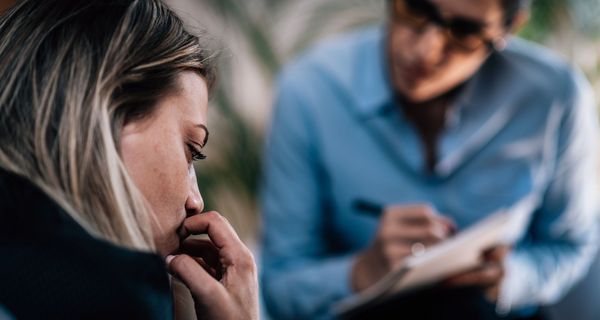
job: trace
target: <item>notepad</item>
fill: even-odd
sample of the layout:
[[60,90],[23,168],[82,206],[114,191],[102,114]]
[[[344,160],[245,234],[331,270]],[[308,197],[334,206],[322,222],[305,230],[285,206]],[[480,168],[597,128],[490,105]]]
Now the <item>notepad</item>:
[[358,308],[377,303],[390,297],[435,284],[447,278],[478,266],[481,262],[481,258],[484,251],[495,246],[505,244],[510,245],[514,243],[522,233],[528,222],[530,214],[534,208],[535,201],[531,198],[526,198],[509,208],[496,211],[453,237],[430,248],[421,255],[408,257],[401,267],[387,275],[372,286],[357,295],[348,298],[333,306],[337,315],[349,314]]

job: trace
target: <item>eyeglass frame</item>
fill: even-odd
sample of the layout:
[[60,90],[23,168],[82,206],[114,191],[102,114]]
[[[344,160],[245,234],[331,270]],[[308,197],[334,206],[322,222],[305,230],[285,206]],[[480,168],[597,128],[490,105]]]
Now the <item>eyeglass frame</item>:
[[[475,46],[468,46],[463,43],[454,36],[451,30],[452,23],[462,20],[469,20],[464,18],[452,19],[444,19],[439,12],[438,8],[430,2],[426,0],[415,0],[428,2],[431,7],[433,12],[420,17],[426,19],[424,25],[420,27],[403,20],[398,14],[397,5],[401,2],[404,7],[404,17],[416,16],[416,14],[412,12],[408,3],[409,0],[390,0],[388,2],[391,7],[391,16],[394,22],[408,27],[417,32],[422,32],[424,28],[433,24],[434,25],[443,30],[443,33],[446,39],[457,47],[465,51],[475,51],[484,46],[486,47],[488,51],[500,51],[504,49],[506,45],[506,41],[503,37],[495,38],[485,37],[480,30],[479,35],[473,35],[480,38],[480,44]],[[477,21],[468,21],[482,26],[479,28],[482,30],[486,27],[485,23],[481,23]]]

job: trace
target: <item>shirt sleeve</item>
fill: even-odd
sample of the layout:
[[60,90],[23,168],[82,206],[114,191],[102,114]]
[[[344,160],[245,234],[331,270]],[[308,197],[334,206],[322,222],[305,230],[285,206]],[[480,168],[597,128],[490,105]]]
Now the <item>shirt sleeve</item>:
[[313,85],[310,93],[301,91],[306,87],[299,84],[297,74],[284,72],[279,81],[273,120],[267,142],[262,193],[263,230],[262,235],[262,260],[261,273],[263,296],[268,311],[275,319],[316,319],[329,318],[331,314],[330,310],[333,303],[351,294],[349,283],[349,274],[353,256],[337,255],[328,246],[327,236],[329,232],[327,228],[327,178],[320,166],[319,142],[314,111],[315,104],[309,101],[317,94]]
[[598,132],[596,106],[591,88],[583,76],[576,74],[565,86],[567,94],[562,106],[563,112],[556,140],[554,162],[541,205],[534,214],[526,239],[517,245],[506,261],[506,275],[499,301],[499,307],[505,311],[512,310],[528,306],[555,302],[564,295],[573,284],[585,275],[595,255],[597,248],[598,194],[597,175]]

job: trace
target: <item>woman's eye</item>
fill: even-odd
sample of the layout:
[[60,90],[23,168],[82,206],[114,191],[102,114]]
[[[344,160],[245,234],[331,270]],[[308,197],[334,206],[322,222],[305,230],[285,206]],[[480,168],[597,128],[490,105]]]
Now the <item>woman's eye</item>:
[[191,156],[191,160],[194,161],[202,160],[206,159],[206,156],[198,149],[193,145],[192,144],[188,144],[188,146]]

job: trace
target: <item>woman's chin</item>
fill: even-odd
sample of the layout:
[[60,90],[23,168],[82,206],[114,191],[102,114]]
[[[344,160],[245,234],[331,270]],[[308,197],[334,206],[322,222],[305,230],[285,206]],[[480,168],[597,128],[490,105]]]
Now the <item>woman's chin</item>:
[[163,239],[159,241],[156,242],[157,246],[157,253],[163,257],[165,257],[169,255],[173,255],[178,253],[180,245],[180,238],[175,234],[174,233],[172,237],[171,235],[168,239]]

